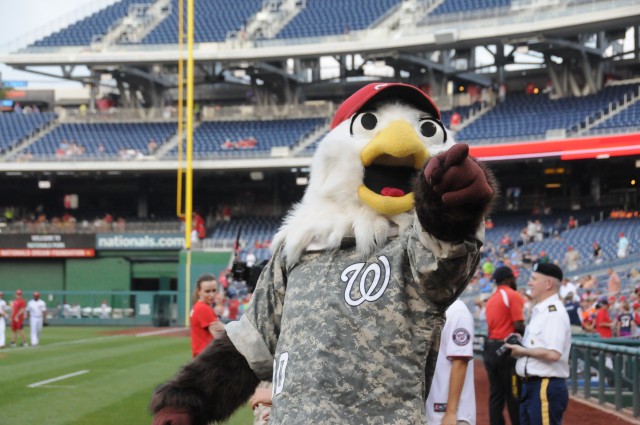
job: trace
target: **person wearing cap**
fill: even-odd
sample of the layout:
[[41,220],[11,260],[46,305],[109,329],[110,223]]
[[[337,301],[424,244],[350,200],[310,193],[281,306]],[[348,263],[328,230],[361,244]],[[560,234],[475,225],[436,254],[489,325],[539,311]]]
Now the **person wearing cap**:
[[29,319],[30,331],[30,338],[31,346],[38,346],[39,344],[43,323],[46,313],[46,305],[44,301],[40,299],[40,295],[37,291],[33,293],[33,298],[27,303],[26,312]]
[[23,329],[24,324],[26,303],[24,299],[22,290],[19,289],[15,291],[15,298],[12,303],[11,316],[11,321],[12,337],[11,346],[16,346],[17,340],[17,334],[20,334],[22,342],[22,346],[27,346],[25,335]]
[[515,425],[519,424],[518,381],[515,372],[515,360],[506,352],[501,354],[497,352],[504,344],[506,338],[513,333],[524,334],[524,301],[521,295],[517,292],[516,279],[511,268],[502,265],[494,271],[493,279],[497,285],[497,289],[487,302],[486,309],[486,316],[488,331],[488,338],[485,343],[483,355],[483,360],[488,376],[490,389],[489,402],[489,417],[491,425],[505,425],[505,420],[503,414],[504,407],[506,403],[511,423]]
[[[247,400],[260,380],[273,377],[273,401],[270,424],[424,423],[425,405],[435,367],[445,311],[465,288],[479,264],[485,219],[496,190],[488,170],[468,155],[468,145],[453,143],[439,119],[439,112],[431,100],[418,88],[400,83],[371,83],[354,93],[337,110],[328,133],[320,142],[312,160],[310,179],[303,198],[290,212],[272,243],[273,256],[261,275],[249,306],[240,320],[227,324],[223,333],[173,379],[156,390],[150,405],[157,425],[184,417],[198,417],[201,423],[221,421]],[[228,390],[227,380],[234,382],[233,392]]]
[[517,357],[516,370],[522,381],[520,412],[520,422],[524,424],[537,425],[561,425],[564,412],[568,404],[568,392],[566,380],[569,376],[569,358],[571,343],[571,333],[569,317],[558,294],[558,290],[563,277],[563,272],[557,265],[550,263],[534,264],[528,284],[534,304],[531,320],[526,329],[521,345],[507,344],[513,357]]
[[5,319],[6,313],[6,309],[7,305],[3,298],[4,293],[0,290],[0,348],[4,348],[6,343],[6,323]]

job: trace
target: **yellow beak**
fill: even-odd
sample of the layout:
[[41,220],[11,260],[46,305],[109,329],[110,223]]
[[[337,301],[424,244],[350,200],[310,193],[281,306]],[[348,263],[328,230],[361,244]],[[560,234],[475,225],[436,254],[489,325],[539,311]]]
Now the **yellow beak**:
[[[412,126],[405,120],[397,120],[378,133],[361,152],[361,161],[365,167],[372,165],[377,158],[380,163],[391,166],[411,166],[419,171],[429,156],[426,148]],[[375,193],[364,185],[361,185],[358,190],[359,197],[365,204],[384,215],[396,215],[411,210],[414,205],[413,192],[399,197],[385,196]]]

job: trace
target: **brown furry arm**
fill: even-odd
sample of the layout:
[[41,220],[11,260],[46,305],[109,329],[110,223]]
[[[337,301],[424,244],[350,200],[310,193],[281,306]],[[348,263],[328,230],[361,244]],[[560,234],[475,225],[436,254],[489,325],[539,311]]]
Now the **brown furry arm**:
[[[237,350],[227,335],[223,333],[214,340],[203,352],[182,368],[174,378],[156,389],[148,409],[157,417],[153,425],[163,425],[189,423],[193,425],[203,425],[213,422],[220,422],[229,418],[237,408],[244,404],[254,392],[259,380],[249,366],[248,362]],[[178,416],[187,413],[189,417],[188,421],[183,420]],[[175,411],[176,417],[171,416]]]
[[475,234],[485,216],[489,211],[497,193],[498,189],[497,183],[491,171],[482,163],[473,158],[468,156],[468,145],[458,144],[445,153],[433,158],[427,163],[423,172],[418,175],[414,184],[415,207],[418,218],[424,230],[443,241],[460,241],[466,236]]

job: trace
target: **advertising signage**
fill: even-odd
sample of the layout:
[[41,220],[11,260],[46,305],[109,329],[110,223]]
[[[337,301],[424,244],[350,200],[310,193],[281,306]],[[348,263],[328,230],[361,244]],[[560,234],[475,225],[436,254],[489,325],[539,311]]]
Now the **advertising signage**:
[[180,234],[134,234],[130,233],[120,234],[105,234],[96,234],[95,248],[99,250],[180,250],[184,248],[184,236]]
[[45,257],[60,258],[95,257],[95,235],[91,234],[75,234],[71,235],[63,234],[0,234],[0,257],[23,258],[41,258]]

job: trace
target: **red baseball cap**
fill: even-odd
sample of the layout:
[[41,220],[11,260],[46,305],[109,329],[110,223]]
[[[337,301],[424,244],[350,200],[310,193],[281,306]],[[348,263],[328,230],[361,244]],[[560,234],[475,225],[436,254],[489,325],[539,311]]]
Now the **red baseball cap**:
[[15,295],[22,295],[23,293],[24,292],[20,289],[17,289],[15,293],[17,294]]
[[635,302],[633,305],[633,308],[636,309],[640,308],[640,304],[639,302]]
[[379,101],[392,98],[400,98],[431,114],[438,119],[440,119],[440,112],[434,103],[423,91],[416,87],[411,85],[400,83],[388,83],[378,82],[371,83],[358,90],[343,102],[336,112],[331,123],[331,130],[360,110],[370,101],[374,100]]

